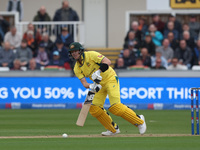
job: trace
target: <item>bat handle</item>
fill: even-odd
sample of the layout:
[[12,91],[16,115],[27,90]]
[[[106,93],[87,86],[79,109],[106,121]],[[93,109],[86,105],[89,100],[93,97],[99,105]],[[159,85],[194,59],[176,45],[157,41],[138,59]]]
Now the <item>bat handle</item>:
[[[94,82],[94,86],[96,86],[96,84],[98,83]],[[91,91],[92,93],[96,93],[92,90]]]

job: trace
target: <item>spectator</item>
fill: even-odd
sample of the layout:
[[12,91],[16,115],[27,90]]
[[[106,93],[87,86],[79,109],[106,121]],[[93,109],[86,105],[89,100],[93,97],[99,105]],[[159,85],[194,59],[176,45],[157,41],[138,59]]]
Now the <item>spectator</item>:
[[175,50],[174,56],[178,58],[179,64],[186,65],[188,69],[191,68],[192,55],[192,51],[191,50],[187,45],[186,41],[185,40],[181,40],[180,42],[180,46]]
[[133,43],[132,42],[128,43],[127,47],[126,45],[125,47],[123,50],[122,49],[119,55],[119,57],[123,57],[123,55],[124,49],[129,49],[131,53],[131,55],[133,55],[135,57],[139,57],[140,55],[140,50],[135,48]]
[[[35,16],[33,20],[34,21],[41,21],[39,22],[47,21],[51,21],[51,19],[49,15],[46,11],[46,10],[45,6],[41,6],[39,10]],[[38,25],[37,28],[41,29],[41,31],[42,33],[47,32],[50,34],[51,34],[51,26],[47,25]]]
[[159,31],[157,31],[157,29],[154,24],[151,24],[149,27],[149,29],[147,33],[146,31],[146,35],[149,34],[147,35],[151,35],[152,39],[152,40],[156,46],[161,46],[162,44],[161,43],[163,39],[163,36],[161,32]]
[[170,44],[169,45],[173,50],[174,52],[175,50],[179,45],[179,41],[174,39],[174,35],[173,32],[169,32],[167,38],[169,40]]
[[135,69],[149,69],[149,67],[144,65],[141,57],[138,57],[136,60],[136,64],[128,67],[129,70],[132,69],[130,70]]
[[17,31],[16,27],[14,26],[13,25],[10,29],[10,31],[6,33],[4,40],[4,42],[9,42],[11,47],[10,48],[14,50],[15,49],[19,47],[21,42],[21,38],[22,40],[21,36]]
[[167,27],[168,28],[164,30],[164,38],[167,38],[169,32],[173,32],[174,36],[174,39],[177,40],[179,39],[179,32],[175,29],[174,28],[174,22],[170,22],[172,21],[168,22]]
[[26,40],[22,40],[21,45],[17,50],[16,55],[17,60],[21,61],[20,62],[20,65],[23,66],[27,67],[28,65],[29,60],[32,58],[32,52],[30,48],[28,47],[27,46],[27,41]]
[[165,68],[162,64],[162,62],[160,58],[157,58],[156,61],[156,63],[154,67],[151,67],[151,69],[162,70],[166,70],[166,66]]
[[19,59],[15,59],[13,63],[13,68],[10,70],[15,70],[22,71],[21,68],[21,63]]
[[11,48],[10,43],[8,42],[4,42],[3,47],[4,48],[0,50],[0,66],[3,67],[7,67],[12,68],[13,64],[13,62],[15,58],[13,51]]
[[51,66],[57,66],[64,67],[64,62],[61,58],[60,60],[60,55],[58,51],[54,51],[53,54],[53,59],[51,59],[48,65]]
[[163,46],[157,48],[157,51],[160,51],[163,57],[167,60],[168,64],[172,63],[171,62],[171,58],[172,60],[174,52],[173,49],[168,45],[170,44],[168,39],[164,39],[163,42]]
[[60,38],[64,44],[65,47],[68,48],[69,48],[69,45],[74,42],[73,38],[69,32],[68,33],[68,28],[67,27],[63,27],[62,30],[61,35],[58,36],[58,38]]
[[131,51],[128,49],[124,49],[123,52],[124,66],[126,67],[130,66],[135,65],[135,55],[134,57],[133,51]]
[[22,4],[21,0],[9,0],[8,2],[7,11],[12,12],[18,12],[19,14],[19,20],[22,21],[24,13],[23,15],[23,2]]
[[175,15],[171,14],[169,17],[169,19],[167,23],[165,25],[165,29],[167,29],[168,22],[173,22],[174,24],[174,29],[178,31],[179,34],[182,33],[182,27],[181,23],[177,20]]
[[183,34],[183,38],[186,42],[188,47],[189,47],[193,50],[195,46],[195,43],[193,38],[191,36],[190,38],[190,34],[189,31],[184,31]]
[[124,63],[124,59],[122,58],[118,58],[116,61],[114,68],[115,69],[126,69],[127,68]]
[[197,39],[196,45],[194,49],[194,58],[193,56],[194,60],[193,65],[200,65],[200,38],[198,41]]
[[27,32],[27,36],[26,39],[23,39],[27,41],[28,48],[29,47],[32,51],[32,56],[35,57],[36,57],[37,53],[36,50],[37,46],[37,42],[35,41],[34,37],[33,33],[34,34],[32,30],[31,30]]
[[146,49],[145,47],[141,49],[141,59],[144,66],[152,67],[151,66],[151,57],[149,56],[147,48]]
[[[58,38],[55,43],[56,43],[54,49],[53,47],[53,51],[59,51],[60,56],[60,60],[61,59],[65,62],[71,63],[71,60],[70,60],[67,48],[64,46],[64,44],[61,39]],[[51,55],[51,60],[53,57],[53,52]]]
[[0,45],[1,47],[1,43],[4,41],[4,37],[7,31],[8,31],[9,24],[0,14]]
[[195,44],[194,40],[195,39],[190,36],[190,32],[188,31],[184,31],[183,34],[183,38],[186,42],[187,46],[191,49],[192,55],[192,59],[191,63],[192,67],[194,64],[192,63],[196,63],[195,60],[196,62],[195,58],[195,54],[194,49],[196,44]]
[[[69,2],[66,0],[64,0],[62,3],[62,7],[60,9],[56,10],[53,20],[54,21],[79,21],[79,16],[78,16],[76,11],[72,9],[69,5]],[[73,26],[71,25],[66,26],[68,27],[68,30],[73,37]],[[57,31],[55,32],[59,33],[59,28],[57,25]]]
[[158,31],[160,31],[162,34],[164,31],[165,23],[160,20],[160,16],[158,14],[154,14],[153,16],[152,14],[152,23],[154,24]]
[[189,32],[192,39],[194,39],[195,35],[195,33],[191,31],[189,25],[186,23],[184,23],[182,27],[182,29],[183,31],[181,32],[180,39],[183,39],[183,35],[184,31],[187,31]]
[[148,52],[151,56],[155,55],[155,51],[156,47],[152,40],[152,38],[148,33],[145,37],[145,38],[141,45],[141,48],[145,47],[146,49],[147,47]]
[[37,32],[35,29],[34,25],[31,23],[29,23],[27,27],[28,28],[26,32],[24,33],[23,38],[23,39],[27,39],[27,33],[30,31],[34,32],[33,33],[33,37],[35,40],[36,44],[39,44],[42,39],[41,33],[41,29],[37,29]]
[[33,58],[29,60],[29,68],[28,66],[29,70],[30,70],[34,71],[32,70],[38,70],[35,59]]
[[161,51],[156,50],[156,55],[151,57],[151,66],[154,67],[156,66],[156,60],[159,59],[161,60],[161,66],[164,66],[166,69],[168,65],[167,61],[162,55]]
[[141,31],[138,29],[139,25],[137,21],[133,21],[131,25],[131,29],[128,31],[126,37],[125,36],[125,41],[129,40],[128,39],[129,32],[132,31],[135,33],[135,38],[136,38],[139,44],[142,40],[143,34],[142,36],[142,31]]
[[46,10],[45,6],[41,6],[38,12],[37,11],[37,16],[36,14],[33,20],[34,21],[41,21],[39,22],[44,21],[51,21],[51,19],[49,15],[46,11]]
[[140,45],[138,44],[140,44],[138,40],[135,35],[135,32],[133,31],[129,31],[128,36],[129,37],[126,39],[124,44],[124,48],[128,48],[126,47],[130,44],[134,46],[135,48],[139,49]]
[[146,35],[145,34],[148,30],[148,25],[146,23],[146,18],[145,17],[141,17],[139,20],[139,23],[138,30],[142,32],[142,35]]
[[50,58],[53,50],[54,44],[50,38],[49,37],[48,33],[43,33],[42,35],[42,39],[41,44],[42,42],[45,46],[45,48],[48,54],[49,59]]
[[53,20],[54,21],[79,21],[79,18],[75,10],[74,10],[70,7],[69,6],[69,2],[66,0],[64,0],[62,3],[62,8],[58,9],[55,13]]
[[194,38],[196,40],[197,40],[200,29],[200,24],[198,21],[197,23],[196,16],[194,15],[190,15],[189,24],[190,29],[192,33],[192,35],[194,35],[193,39]]
[[44,66],[48,65],[49,61],[48,55],[46,51],[45,52],[45,47],[44,43],[40,43],[39,45],[37,57],[35,58],[38,69],[39,68],[43,66]]
[[187,67],[184,65],[178,64],[178,58],[174,57],[172,59],[172,64],[167,67],[167,70],[187,70]]

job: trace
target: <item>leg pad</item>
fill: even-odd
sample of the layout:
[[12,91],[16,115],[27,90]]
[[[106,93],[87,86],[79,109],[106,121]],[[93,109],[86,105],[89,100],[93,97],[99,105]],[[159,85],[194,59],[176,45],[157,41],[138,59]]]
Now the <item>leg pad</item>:
[[94,117],[108,130],[109,130],[114,133],[116,132],[116,130],[113,124],[112,118],[110,116],[104,109],[98,106],[92,105],[91,104],[90,111],[89,109],[90,114]]
[[117,116],[120,116],[132,124],[138,126],[136,125],[143,124],[143,120],[140,119],[133,110],[127,107],[127,106],[120,103],[116,104],[115,104],[110,107],[109,110],[111,113]]

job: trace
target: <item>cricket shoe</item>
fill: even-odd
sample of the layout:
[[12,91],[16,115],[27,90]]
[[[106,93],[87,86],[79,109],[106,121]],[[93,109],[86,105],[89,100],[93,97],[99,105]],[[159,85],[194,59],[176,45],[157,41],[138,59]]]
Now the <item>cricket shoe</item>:
[[112,136],[120,133],[119,127],[117,127],[116,130],[116,132],[114,133],[109,130],[106,131],[101,133],[103,137],[104,136]]
[[142,124],[138,125],[139,130],[140,134],[144,134],[145,133],[147,128],[144,116],[143,115],[139,115],[140,119],[141,119],[145,122]]

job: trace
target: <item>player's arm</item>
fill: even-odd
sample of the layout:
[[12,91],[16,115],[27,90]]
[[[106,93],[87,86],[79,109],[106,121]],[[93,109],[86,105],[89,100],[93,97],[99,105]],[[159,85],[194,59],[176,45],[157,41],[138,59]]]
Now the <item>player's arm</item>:
[[86,80],[85,77],[81,79],[80,80],[82,84],[85,88],[89,88],[89,84],[90,85]]
[[85,78],[80,79],[81,82],[85,88],[90,88],[92,92],[96,93],[97,92],[102,88],[100,84],[93,83],[91,84],[88,83]]
[[92,74],[92,79],[97,83],[101,83],[99,82],[103,79],[102,78],[100,74],[102,72],[106,72],[104,71],[108,70],[109,66],[111,65],[111,61],[106,57],[104,57],[101,62],[100,64],[100,68]]
[[[107,64],[109,67],[111,65],[111,61],[106,57],[104,57],[101,63],[102,64]],[[100,70],[103,72],[101,69]]]

